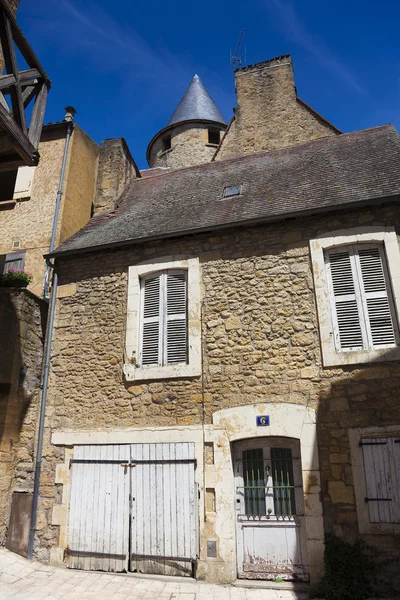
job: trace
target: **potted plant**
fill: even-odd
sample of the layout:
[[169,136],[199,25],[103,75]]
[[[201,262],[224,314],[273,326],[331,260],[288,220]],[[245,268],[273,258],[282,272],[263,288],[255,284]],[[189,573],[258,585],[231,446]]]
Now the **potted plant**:
[[22,270],[18,270],[10,269],[8,272],[2,275],[0,280],[0,284],[5,287],[13,287],[26,288],[32,280],[33,278],[31,274]]

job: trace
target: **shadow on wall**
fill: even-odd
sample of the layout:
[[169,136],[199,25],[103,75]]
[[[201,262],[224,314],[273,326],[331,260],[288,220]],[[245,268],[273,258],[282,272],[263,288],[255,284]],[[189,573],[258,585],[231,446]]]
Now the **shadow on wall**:
[[47,303],[25,290],[6,288],[0,288],[0,457],[1,461],[0,488],[0,545],[6,541],[11,502],[12,490],[26,493],[32,490],[33,458],[36,423],[37,398],[40,382],[47,310]]
[[[323,505],[324,509],[325,533],[331,533],[351,543],[360,538],[373,550],[376,555],[378,590],[386,592],[400,592],[400,533],[388,533],[360,533],[360,515],[357,511],[355,489],[355,468],[350,439],[353,431],[358,436],[356,445],[359,449],[359,439],[362,433],[355,430],[371,428],[378,430],[375,436],[384,434],[384,427],[391,427],[394,435],[394,426],[400,434],[400,401],[398,395],[400,384],[400,362],[391,360],[392,354],[389,350],[383,361],[357,366],[324,369],[323,373],[327,378],[322,379],[319,406],[317,414],[317,425],[320,460]],[[369,504],[365,503],[365,518],[369,522]],[[370,429],[364,436],[374,436]],[[365,478],[364,467],[361,472],[361,477]],[[376,471],[372,465],[371,472]],[[357,486],[361,486],[358,479]]]

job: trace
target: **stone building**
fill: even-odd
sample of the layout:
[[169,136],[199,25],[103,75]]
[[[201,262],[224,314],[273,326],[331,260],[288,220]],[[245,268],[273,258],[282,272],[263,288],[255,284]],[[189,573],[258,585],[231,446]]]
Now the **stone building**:
[[[351,542],[360,537],[379,550],[381,558],[399,559],[400,509],[400,408],[396,392],[400,378],[399,318],[400,314],[399,237],[400,138],[390,125],[344,135],[296,96],[290,57],[286,56],[235,72],[238,108],[210,162],[199,149],[198,164],[191,166],[190,152],[182,151],[176,164],[163,164],[153,137],[150,170],[134,180],[117,202],[105,202],[87,225],[50,253],[59,279],[52,346],[35,551],[39,559],[75,568],[187,575],[218,582],[279,577],[316,582],[323,572],[324,535],[331,532]],[[193,130],[193,146],[200,149],[199,125],[204,117],[188,111],[187,133]],[[398,572],[393,564],[382,568],[383,586],[400,589]],[[169,157],[174,154],[173,122]],[[212,120],[222,128],[221,117]]]
[[[39,149],[41,158],[38,167],[24,166],[14,170],[0,172],[0,276],[12,269],[23,269],[33,274],[33,280],[28,289],[0,288],[0,481],[0,544],[6,541],[10,517],[19,519],[21,510],[25,514],[31,498],[27,493],[32,491],[34,451],[38,421],[38,409],[47,314],[47,300],[43,299],[46,264],[43,255],[49,252],[53,232],[56,246],[86,224],[95,210],[119,195],[139,172],[123,139],[108,139],[98,146],[68,115],[67,120],[43,126]],[[13,532],[11,527],[8,543],[14,546],[10,537],[14,537],[19,548],[25,548],[27,531],[25,522],[23,534],[19,529]],[[60,184],[63,159],[65,151],[66,162],[63,180]]]

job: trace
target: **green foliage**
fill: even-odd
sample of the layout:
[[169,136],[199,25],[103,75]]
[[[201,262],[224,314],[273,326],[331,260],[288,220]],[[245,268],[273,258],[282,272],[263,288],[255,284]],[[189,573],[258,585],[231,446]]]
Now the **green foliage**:
[[375,566],[367,547],[363,541],[359,540],[353,544],[348,543],[333,535],[327,535],[324,558],[325,562],[325,574],[320,584],[311,591],[310,598],[323,598],[327,600],[367,600],[373,593],[373,583]]
[[6,286],[11,286],[15,283],[20,283],[27,286],[31,282],[33,278],[31,274],[27,272],[22,270],[18,270],[10,269],[8,272],[1,276],[1,285]]
[[273,579],[273,582],[277,583],[281,583],[284,582],[284,579],[280,577],[277,577]]

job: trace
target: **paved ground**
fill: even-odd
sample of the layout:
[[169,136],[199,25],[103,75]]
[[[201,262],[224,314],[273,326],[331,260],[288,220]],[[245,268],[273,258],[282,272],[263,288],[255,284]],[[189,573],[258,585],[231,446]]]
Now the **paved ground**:
[[0,600],[58,600],[62,599],[75,600],[238,600],[304,600],[307,594],[281,589],[251,589],[232,586],[212,585],[202,582],[176,578],[146,578],[135,575],[116,574],[107,574],[94,572],[78,571],[52,567],[33,561],[29,561],[4,549],[0,549]]

